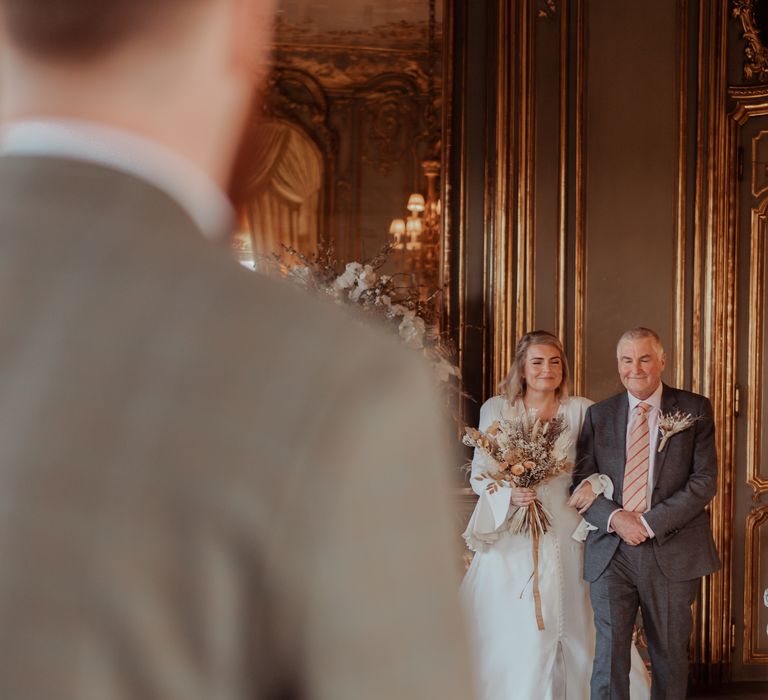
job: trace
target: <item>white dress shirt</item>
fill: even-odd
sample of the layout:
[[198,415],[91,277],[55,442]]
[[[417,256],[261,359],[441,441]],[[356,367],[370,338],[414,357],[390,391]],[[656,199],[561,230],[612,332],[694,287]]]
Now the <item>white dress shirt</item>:
[[[646,494],[646,510],[650,510],[654,479],[654,468],[659,435],[658,426],[661,409],[661,401],[663,386],[661,383],[650,397],[642,400],[634,396],[631,392],[627,392],[629,405],[626,433],[626,442],[628,447],[632,423],[635,416],[634,412],[639,403],[644,403],[650,406],[646,414],[649,431],[649,449],[648,480]],[[624,509],[618,508],[608,518],[608,532],[613,532],[611,522],[615,513]],[[646,521],[640,517],[650,537],[654,537],[655,535]]]
[[80,160],[106,166],[135,176],[162,190],[179,204],[208,239],[217,240],[231,231],[235,219],[232,207],[227,197],[210,177],[196,165],[179,154],[161,144],[134,133],[93,122],[52,118],[16,121],[5,125],[0,132],[0,155],[46,156]]

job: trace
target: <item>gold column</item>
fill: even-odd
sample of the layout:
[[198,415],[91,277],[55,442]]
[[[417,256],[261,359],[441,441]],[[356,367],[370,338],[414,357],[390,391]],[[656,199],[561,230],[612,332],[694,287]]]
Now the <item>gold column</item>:
[[586,43],[585,0],[576,0],[577,24],[576,57],[575,172],[575,228],[574,291],[573,380],[573,387],[575,395],[583,395],[585,388],[585,374],[586,358],[584,338],[585,334],[586,257],[586,193],[585,170],[585,81]]

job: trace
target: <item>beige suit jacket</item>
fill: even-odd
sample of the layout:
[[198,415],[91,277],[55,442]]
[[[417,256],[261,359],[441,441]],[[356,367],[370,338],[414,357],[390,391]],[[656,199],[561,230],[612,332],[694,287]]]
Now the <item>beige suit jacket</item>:
[[173,200],[142,181],[99,166],[54,158],[0,157],[0,641],[0,698],[23,700],[235,700],[246,698],[311,698],[319,700],[465,700],[471,696],[455,590],[448,507],[439,495],[450,464],[427,374],[389,340],[342,317],[336,310],[246,271],[205,240]]

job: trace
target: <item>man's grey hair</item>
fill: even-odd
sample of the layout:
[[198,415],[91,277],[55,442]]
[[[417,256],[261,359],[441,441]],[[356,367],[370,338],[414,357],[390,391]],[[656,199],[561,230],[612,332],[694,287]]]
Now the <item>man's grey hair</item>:
[[664,353],[663,343],[658,333],[651,329],[644,327],[635,327],[624,332],[619,339],[616,348],[617,359],[619,356],[620,348],[623,342],[638,340],[644,338],[651,338],[659,359]]

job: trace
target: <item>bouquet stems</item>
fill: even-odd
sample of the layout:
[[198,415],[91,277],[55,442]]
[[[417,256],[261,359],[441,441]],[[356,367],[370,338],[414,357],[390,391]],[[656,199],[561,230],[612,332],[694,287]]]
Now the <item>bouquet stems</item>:
[[536,498],[526,507],[519,507],[512,515],[510,521],[510,532],[513,534],[522,534],[531,536],[535,533],[540,536],[547,533],[551,524],[551,516],[538,498]]
[[530,536],[532,540],[533,566],[533,593],[537,626],[539,630],[545,630],[543,618],[539,580],[538,564],[539,554],[539,541],[541,536],[547,532],[551,523],[551,517],[538,498],[534,498],[532,502],[524,507],[519,507],[512,516],[510,524],[510,531],[514,534],[524,534]]
[[538,628],[541,632],[545,629],[543,617],[539,584],[538,564],[539,544],[539,537],[538,532],[534,530],[532,539],[534,572],[533,570],[533,593],[535,608],[535,614]]

